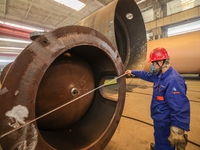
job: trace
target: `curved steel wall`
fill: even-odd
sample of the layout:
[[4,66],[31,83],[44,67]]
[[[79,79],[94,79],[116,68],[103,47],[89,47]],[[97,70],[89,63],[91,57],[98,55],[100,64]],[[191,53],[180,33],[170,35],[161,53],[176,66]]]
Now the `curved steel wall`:
[[101,9],[95,13],[89,16],[78,23],[78,25],[87,26],[92,28],[104,34],[112,43],[118,50],[119,53],[121,57],[125,67],[129,69],[143,69],[146,56],[146,32],[144,23],[143,18],[139,9],[137,5],[134,1],[135,0],[116,0]]
[[124,75],[125,69],[118,52],[111,43],[105,36],[93,29],[81,26],[66,26],[47,33],[37,38],[23,50],[10,67],[2,78],[2,86],[0,90],[0,141],[2,148],[6,150],[15,149],[26,146],[30,150],[49,150],[62,149],[66,150],[79,149],[87,149],[102,150],[108,143],[115,131],[120,120],[124,105],[126,88],[125,77],[118,79],[118,96],[115,100],[105,96],[101,89],[93,89],[102,85],[104,80],[107,76],[115,76]]

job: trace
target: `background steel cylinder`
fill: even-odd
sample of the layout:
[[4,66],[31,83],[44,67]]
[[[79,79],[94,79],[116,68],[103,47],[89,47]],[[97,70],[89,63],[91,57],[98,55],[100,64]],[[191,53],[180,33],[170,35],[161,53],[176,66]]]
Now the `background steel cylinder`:
[[146,54],[147,51],[146,46],[147,41],[146,36],[146,32],[144,23],[142,15],[137,5],[134,0],[115,0],[95,13],[87,17],[78,23],[78,25],[87,26],[92,28],[100,32],[106,36],[112,43],[117,49],[123,62],[125,67],[128,69],[143,69],[145,64]]
[[200,46],[199,42],[200,36],[200,31],[195,31],[197,32],[185,33],[187,34],[178,35],[166,38],[164,38],[148,42],[148,48],[146,61],[144,70],[148,70],[150,66],[150,63],[148,63],[149,57],[150,52],[155,48],[158,47],[162,47],[166,48],[169,53],[170,57],[170,63],[179,73],[186,74],[200,74],[200,60],[199,62],[200,54],[200,50],[199,52]]
[[[102,34],[91,28],[79,26],[66,26],[47,33],[37,38],[23,50],[13,63],[9,70],[1,87],[0,102],[0,127],[1,145],[3,149],[17,149],[20,147],[25,147],[30,150],[34,149],[38,150],[45,149],[51,150],[56,149],[90,149],[101,150],[106,146],[114,133],[120,120],[124,105],[126,88],[125,77],[118,79],[118,95],[116,101],[110,98],[105,96],[101,89],[96,90],[72,103],[37,120],[36,119],[45,113],[63,104],[74,100],[81,95],[86,94],[96,87],[102,85],[103,80],[108,76],[118,76],[124,73],[124,67],[118,52],[107,38]],[[8,132],[22,125],[26,125],[19,129]]]

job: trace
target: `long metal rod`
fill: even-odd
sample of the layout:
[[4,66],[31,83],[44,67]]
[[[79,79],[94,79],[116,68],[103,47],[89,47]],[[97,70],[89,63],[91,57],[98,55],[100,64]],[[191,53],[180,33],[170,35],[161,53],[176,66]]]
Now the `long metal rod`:
[[48,115],[51,113],[55,112],[55,111],[60,109],[72,103],[85,96],[97,90],[98,89],[99,89],[118,79],[124,76],[125,75],[127,74],[125,73],[121,75],[117,77],[116,77],[108,82],[88,92],[78,97],[73,100],[62,105],[42,115],[22,125],[16,128],[1,135],[0,138],[2,138],[7,135],[27,125],[35,121]]

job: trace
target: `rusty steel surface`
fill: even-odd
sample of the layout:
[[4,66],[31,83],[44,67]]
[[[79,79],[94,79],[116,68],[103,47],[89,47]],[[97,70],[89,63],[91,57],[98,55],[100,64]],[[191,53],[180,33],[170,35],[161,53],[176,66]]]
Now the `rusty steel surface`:
[[80,25],[87,26],[92,28],[100,32],[106,36],[112,43],[117,49],[124,64],[125,68],[130,69],[143,69],[145,64],[146,55],[147,51],[146,46],[147,46],[146,33],[145,27],[142,15],[137,5],[134,0],[117,0],[112,2],[95,13],[85,18],[77,24]]
[[200,55],[200,50],[199,52],[200,46],[199,40],[200,38],[200,31],[195,31],[197,32],[193,32],[184,34],[161,39],[148,42],[148,48],[146,61],[145,68],[143,69],[147,70],[149,69],[150,63],[146,62],[149,60],[149,55],[151,51],[152,50],[157,47],[165,47],[169,53],[170,57],[170,63],[179,73],[186,74],[190,73],[191,74],[200,74],[200,59],[199,61]]
[[[36,101],[36,117],[48,112],[65,103],[82,95],[90,90],[95,89],[94,83],[94,79],[92,71],[89,65],[80,57],[75,54],[71,54],[66,52],[66,53],[56,59],[46,71],[39,86]],[[81,118],[85,113],[88,109],[92,102],[95,93],[91,93],[77,101],[45,117],[38,120],[38,127],[43,130],[55,130],[62,129],[68,126],[73,124]],[[57,116],[62,116],[62,119],[61,119]]]
[[[24,49],[22,53],[16,58],[6,76],[1,88],[0,95],[0,140],[2,148],[6,150],[13,149],[24,148],[30,150],[45,150],[62,149],[66,150],[79,149],[103,149],[108,143],[115,131],[120,120],[124,105],[126,88],[125,77],[118,79],[118,96],[116,101],[111,100],[102,95],[100,89],[92,92],[84,97],[82,97],[76,101],[73,100],[101,85],[102,79],[108,76],[118,76],[124,73],[124,66],[118,52],[109,40],[102,34],[91,28],[79,26],[67,26],[52,31],[40,36]],[[74,102],[37,120],[36,119],[43,114],[61,105],[70,101]]]

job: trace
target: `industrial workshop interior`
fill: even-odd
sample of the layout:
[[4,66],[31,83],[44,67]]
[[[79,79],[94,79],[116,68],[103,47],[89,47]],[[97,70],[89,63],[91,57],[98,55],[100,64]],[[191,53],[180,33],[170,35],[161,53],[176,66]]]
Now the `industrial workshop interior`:
[[0,150],[200,150],[200,13],[200,0],[0,0]]

